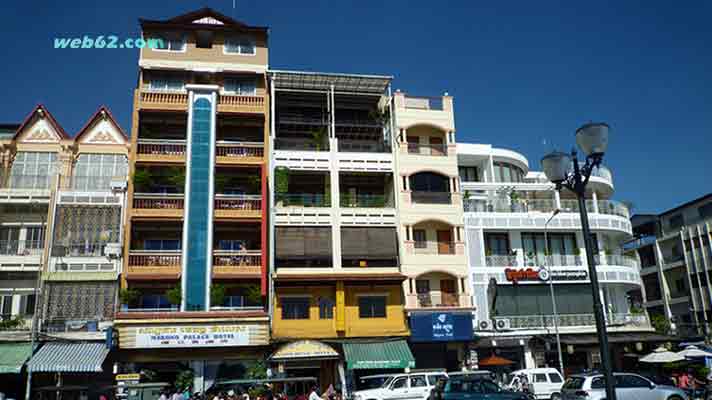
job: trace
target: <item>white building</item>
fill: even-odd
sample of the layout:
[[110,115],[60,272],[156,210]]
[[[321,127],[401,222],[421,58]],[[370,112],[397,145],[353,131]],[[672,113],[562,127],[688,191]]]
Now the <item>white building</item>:
[[[550,268],[557,304],[558,324],[563,344],[565,369],[569,372],[594,367],[599,361],[590,283],[577,201],[574,194],[565,190],[558,193],[542,172],[530,171],[528,159],[516,152],[477,144],[457,144],[460,181],[464,195],[465,225],[469,264],[472,277],[476,308],[475,335],[480,338],[476,344],[480,359],[495,353],[513,360],[521,367],[559,366],[554,337],[554,315],[548,275],[542,271],[543,265]],[[611,338],[619,332],[651,332],[650,325],[642,306],[641,282],[638,259],[622,255],[621,244],[632,236],[627,206],[611,199],[614,189],[611,172],[603,167],[596,170],[589,183],[586,204],[595,245],[600,294]],[[490,300],[494,295],[489,283],[497,287],[494,313],[490,313]],[[624,360],[616,358],[615,365],[620,368]],[[636,338],[644,342],[644,335]]]

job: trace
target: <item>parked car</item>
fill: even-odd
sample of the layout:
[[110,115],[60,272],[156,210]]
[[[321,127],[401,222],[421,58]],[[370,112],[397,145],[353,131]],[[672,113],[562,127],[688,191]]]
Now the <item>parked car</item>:
[[447,380],[440,383],[433,389],[430,400],[528,400],[532,399],[526,393],[515,392],[504,389],[496,382],[484,374],[459,373],[450,375]]
[[513,390],[517,388],[521,387],[521,376],[526,374],[529,385],[529,389],[536,399],[546,399],[557,400],[561,399],[561,389],[564,383],[564,379],[557,369],[553,368],[535,368],[531,369],[524,369],[515,371],[511,373],[508,385],[506,387]]
[[395,375],[396,374],[379,374],[375,375],[370,375],[361,377],[358,379],[357,388],[358,391],[380,388],[386,380]]
[[[688,397],[685,392],[673,386],[659,385],[637,374],[623,373],[614,373],[615,387],[616,395],[618,400],[686,400]],[[573,375],[567,379],[562,388],[562,400],[604,400],[606,397],[604,378],[601,373],[591,373],[589,374],[579,374]]]
[[353,393],[352,400],[426,400],[430,395],[431,391],[438,381],[448,378],[446,372],[438,370],[435,371],[416,371],[409,373],[395,374],[386,378],[382,385],[377,388],[365,390],[360,390]]

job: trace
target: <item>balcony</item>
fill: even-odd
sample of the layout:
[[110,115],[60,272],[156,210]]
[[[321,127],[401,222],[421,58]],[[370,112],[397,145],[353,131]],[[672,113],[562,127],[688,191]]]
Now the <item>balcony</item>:
[[180,275],[182,266],[181,261],[181,250],[160,251],[146,250],[129,250],[127,278],[132,279],[178,279]]
[[411,155],[436,156],[448,156],[448,146],[445,144],[428,144],[412,143],[408,143],[407,149],[407,153]]
[[263,162],[264,150],[264,143],[256,142],[218,142],[216,145],[216,163],[221,164],[260,164]]
[[517,255],[487,255],[485,258],[485,263],[487,267],[518,267]]
[[186,151],[186,140],[149,139],[137,139],[137,162],[177,163],[184,163]]
[[266,112],[265,103],[265,96],[238,95],[220,94],[218,101],[218,113],[237,113],[260,114]]
[[312,193],[275,193],[275,200],[278,207],[305,207],[309,208],[314,207],[331,207],[331,200],[329,195]]
[[391,151],[391,148],[381,141],[360,140],[338,139],[338,152],[352,152],[375,153],[387,153]]
[[132,212],[132,217],[149,218],[183,218],[184,194],[163,194],[141,193],[135,193],[133,197]]
[[138,90],[138,104],[141,109],[166,110],[179,111],[187,110],[188,100],[188,93],[185,91],[164,91]]
[[43,241],[37,240],[0,240],[0,256],[19,256],[23,257],[30,256],[38,256],[42,254],[44,245]]
[[554,200],[542,199],[533,199],[513,202],[506,200],[468,199],[464,201],[464,212],[485,212],[508,213],[538,212],[549,213],[553,212],[556,207]]
[[434,241],[414,241],[414,247],[413,254],[430,255],[449,255],[456,254],[456,248],[457,244],[456,242]]
[[412,203],[417,204],[452,204],[452,193],[448,192],[438,192],[416,191],[411,191],[411,199]]
[[346,208],[390,208],[394,207],[392,199],[384,195],[358,194],[354,195],[347,193],[342,193],[340,196],[340,206]]
[[[526,316],[503,316],[502,318],[510,320],[511,329],[550,329],[554,327],[555,315],[528,315]],[[607,314],[606,321],[608,327],[614,327],[635,329],[650,328],[650,324],[645,314],[617,313],[615,314]],[[559,314],[556,321],[560,328],[579,327],[590,327],[595,329],[595,318],[594,314]]]
[[107,245],[107,242],[74,242],[62,243],[61,242],[52,246],[52,257],[102,257],[106,255],[104,250]]
[[612,255],[604,255],[602,260],[600,256],[596,255],[595,260],[598,266],[602,264],[616,266],[624,266],[636,269],[636,271],[639,267],[639,261],[634,257],[616,254]]
[[261,250],[240,250],[236,251],[230,250],[214,250],[213,255],[213,267],[212,272],[214,278],[258,278],[261,273],[262,257]]
[[215,194],[214,217],[217,219],[244,218],[259,218],[261,215],[262,197],[259,195],[239,195]]
[[426,293],[409,294],[407,297],[407,308],[412,309],[426,309],[431,308],[435,309],[450,308],[472,308],[472,299],[470,295],[444,292],[431,291]]

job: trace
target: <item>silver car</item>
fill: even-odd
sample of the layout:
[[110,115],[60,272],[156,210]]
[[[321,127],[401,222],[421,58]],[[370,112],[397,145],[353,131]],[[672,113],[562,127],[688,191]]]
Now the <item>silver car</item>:
[[[616,396],[618,400],[687,400],[688,396],[685,392],[673,386],[657,385],[651,381],[639,375],[626,373],[614,373],[615,386]],[[606,400],[606,394],[603,374],[598,373],[593,373],[589,374],[579,374],[570,376],[563,385],[562,392],[562,400]]]

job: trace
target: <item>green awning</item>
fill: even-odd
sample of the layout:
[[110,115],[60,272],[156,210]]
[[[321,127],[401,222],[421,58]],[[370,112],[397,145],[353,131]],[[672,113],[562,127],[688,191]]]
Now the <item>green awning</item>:
[[366,342],[351,342],[343,343],[343,348],[348,370],[359,369],[392,369],[411,368],[415,367],[415,360],[405,340],[394,340],[390,341]]
[[15,374],[19,374],[25,362],[29,357],[31,353],[30,343],[25,342],[14,343],[0,343],[0,374],[7,374],[11,373]]

